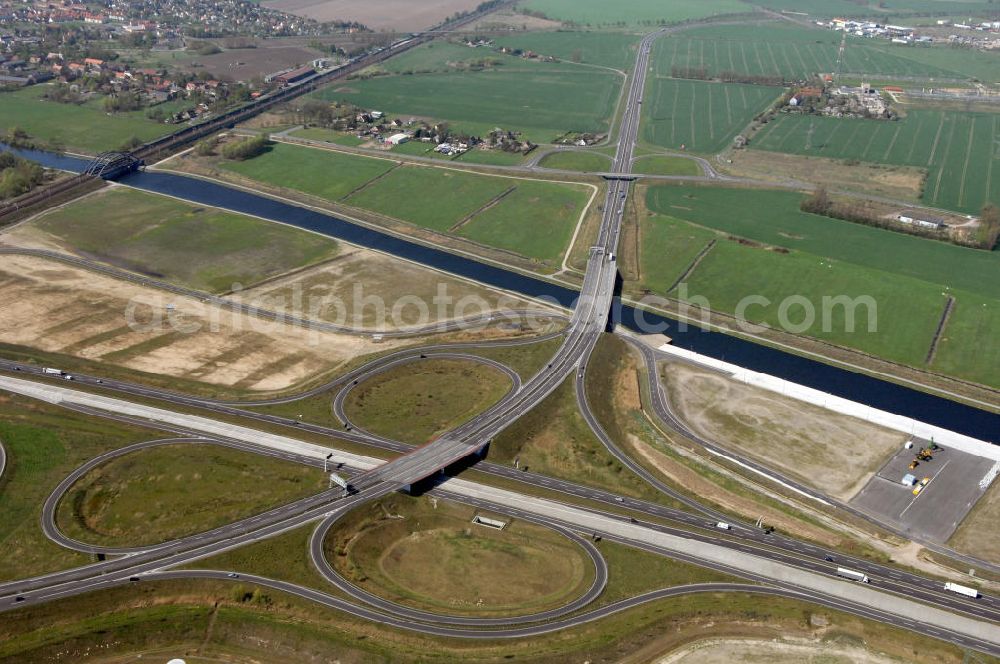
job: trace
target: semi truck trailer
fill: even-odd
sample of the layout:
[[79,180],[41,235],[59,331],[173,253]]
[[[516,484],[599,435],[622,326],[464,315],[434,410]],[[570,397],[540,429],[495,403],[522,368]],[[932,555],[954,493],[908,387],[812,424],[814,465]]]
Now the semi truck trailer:
[[869,583],[869,579],[865,573],[859,571],[841,567],[838,567],[836,572],[838,576],[862,583]]

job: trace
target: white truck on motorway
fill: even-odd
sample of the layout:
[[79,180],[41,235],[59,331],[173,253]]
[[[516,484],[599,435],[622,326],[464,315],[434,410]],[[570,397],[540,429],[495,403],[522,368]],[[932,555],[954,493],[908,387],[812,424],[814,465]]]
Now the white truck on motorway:
[[973,588],[950,582],[946,582],[944,586],[945,590],[953,592],[973,598],[979,598],[979,593],[977,589]]
[[730,524],[723,522],[720,521],[715,524],[715,528],[726,530],[730,530],[731,528]]
[[862,572],[838,566],[836,574],[839,576],[859,582],[864,583],[869,583],[869,578]]
[[61,375],[64,373],[62,370],[54,368],[43,368],[43,373],[46,374]]

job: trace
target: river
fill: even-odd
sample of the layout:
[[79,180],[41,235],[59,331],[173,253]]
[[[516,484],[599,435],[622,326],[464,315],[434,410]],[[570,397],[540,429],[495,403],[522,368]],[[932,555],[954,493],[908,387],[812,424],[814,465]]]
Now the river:
[[[729,335],[689,326],[685,330],[673,319],[646,312],[638,312],[631,306],[618,306],[612,318],[624,326],[643,333],[660,332],[672,338],[673,345],[761,372],[776,376],[835,395],[994,443],[1000,443],[1000,415],[870,376],[854,372]],[[206,180],[158,171],[139,171],[121,178],[119,182],[146,191],[174,196],[202,205],[213,206],[277,221],[390,254],[515,293],[547,299],[571,308],[579,294],[575,290],[446,251],[423,245],[340,219],[334,216]],[[48,167],[77,172],[83,171],[88,163],[85,159],[30,150],[15,151]]]

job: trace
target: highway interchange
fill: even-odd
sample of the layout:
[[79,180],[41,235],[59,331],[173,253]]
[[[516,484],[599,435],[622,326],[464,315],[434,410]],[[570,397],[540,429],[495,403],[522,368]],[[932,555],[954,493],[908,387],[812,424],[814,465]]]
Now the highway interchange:
[[[585,376],[587,360],[600,335],[607,329],[617,270],[614,256],[630,183],[611,174],[598,239],[591,251],[579,301],[565,330],[535,338],[463,344],[441,344],[390,353],[309,392],[267,403],[285,402],[331,392],[331,408],[346,426],[340,430],[247,410],[247,404],[224,403],[91,376],[74,377],[97,394],[117,393],[159,400],[171,405],[288,428],[292,439],[232,425],[211,427],[192,414],[157,415],[147,406],[129,408],[107,396],[107,408],[75,402],[67,387],[35,382],[39,390],[48,391],[57,402],[80,411],[170,431],[177,437],[144,442],[94,458],[60,483],[45,502],[41,525],[47,536],[65,547],[111,557],[93,565],[0,585],[0,611],[129,583],[130,579],[231,578],[228,571],[177,570],[173,568],[316,521],[311,547],[313,562],[332,585],[348,593],[353,602],[290,583],[243,574],[242,580],[290,593],[383,624],[434,635],[487,639],[526,637],[578,625],[648,601],[698,592],[752,592],[804,599],[913,630],[986,652],[1000,654],[1000,601],[988,595],[975,601],[943,592],[940,582],[736,523],[734,530],[720,533],[713,523],[728,517],[665,485],[621,451],[602,429],[586,403]],[[603,522],[622,525],[600,531],[602,537],[742,577],[753,584],[707,584],[665,589],[574,615],[599,596],[606,580],[606,567],[582,528],[585,519],[539,514],[453,490],[457,479],[429,488],[431,493],[494,513],[535,522],[564,533],[588,551],[597,571],[593,587],[571,604],[538,616],[499,620],[427,615],[364,593],[337,576],[322,554],[325,534],[347,510],[421,481],[485,448],[495,436],[546,397],[575,372],[580,411],[603,444],[623,463],[660,491],[693,510],[683,511],[483,461],[476,470],[531,485],[549,495],[566,495],[600,507],[573,508]],[[159,444],[220,444],[321,467],[326,452],[336,454],[355,491],[350,496],[333,489],[211,531],[152,546],[106,548],[73,541],[59,531],[54,514],[60,499],[79,477],[113,457]],[[512,389],[494,406],[432,443],[418,448],[376,436],[349,422],[342,400],[360,382],[386,370],[430,357],[475,360],[498,368],[511,379]],[[879,603],[817,591],[794,581],[659,545],[626,533],[644,531],[783,565],[800,573],[829,577],[838,563],[865,571],[890,601]],[[612,172],[628,173],[631,167],[650,47],[660,32],[643,38],[627,95]],[[526,381],[502,364],[467,353],[470,348],[531,343],[561,336],[563,344],[544,369]],[[666,424],[691,434],[672,413],[659,383],[655,353],[643,344],[633,343],[642,352],[653,393],[655,414]],[[928,612],[946,610],[977,628],[950,628],[937,621],[920,622],[904,615],[902,597],[925,602]],[[394,458],[353,465],[351,455],[336,453],[336,439],[380,449]],[[334,438],[331,448],[292,440],[298,431]],[[3,372],[37,376],[38,368],[0,361]],[[0,388],[30,393],[20,379],[7,378]],[[849,588],[849,582],[830,578],[831,588]],[[850,588],[851,592],[871,592],[868,588]],[[0,447],[0,473],[5,457]]]

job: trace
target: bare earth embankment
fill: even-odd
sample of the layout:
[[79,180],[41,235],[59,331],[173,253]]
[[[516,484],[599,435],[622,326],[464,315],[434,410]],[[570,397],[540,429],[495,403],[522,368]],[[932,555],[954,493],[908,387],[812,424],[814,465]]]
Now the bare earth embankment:
[[858,491],[893,452],[903,444],[905,437],[901,434],[761,389],[747,386],[710,371],[680,364],[669,364],[664,371],[668,393],[680,416],[699,433],[732,449],[755,459],[830,495],[847,501]]

